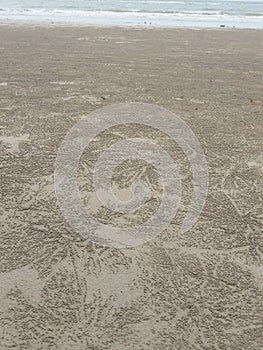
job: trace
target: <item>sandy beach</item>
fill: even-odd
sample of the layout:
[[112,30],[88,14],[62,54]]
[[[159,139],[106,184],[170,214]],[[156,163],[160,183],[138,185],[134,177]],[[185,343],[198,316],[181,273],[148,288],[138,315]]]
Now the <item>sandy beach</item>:
[[[0,147],[1,151],[0,318],[0,349],[35,350],[157,350],[161,349],[182,350],[240,350],[244,349],[258,350],[263,347],[262,332],[263,245],[262,234],[262,177],[263,49],[262,30],[235,29],[193,29],[78,27],[2,24],[0,28]],[[167,230],[155,239],[140,246],[122,250],[96,245],[78,235],[66,222],[58,206],[54,189],[54,166],[59,146],[70,128],[83,117],[100,108],[122,102],[142,102],[164,107],[177,115],[188,124],[200,141],[208,163],[209,181],[207,200],[197,223],[190,231],[182,236],[177,229],[184,211],[171,223]],[[88,205],[91,191],[90,170],[96,156],[87,154],[80,168],[79,179],[84,201]],[[97,212],[99,220],[115,222],[117,218],[104,211]],[[150,214],[154,204],[148,206],[141,218]],[[161,140],[171,151],[172,147],[165,138]],[[186,164],[184,178],[190,182]],[[191,192],[186,185],[187,196]]]

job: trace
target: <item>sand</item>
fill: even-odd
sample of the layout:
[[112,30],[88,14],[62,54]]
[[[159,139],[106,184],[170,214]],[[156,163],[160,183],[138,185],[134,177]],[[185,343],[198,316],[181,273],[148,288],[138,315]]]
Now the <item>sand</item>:
[[[149,29],[1,25],[0,30],[0,100],[1,134],[0,138],[1,158],[0,313],[0,349],[113,350],[202,349],[257,350],[263,347],[262,332],[262,211],[260,206],[262,199],[262,171],[263,51],[262,30],[240,30]],[[209,183],[207,200],[197,223],[188,233],[182,235],[178,230],[182,213],[171,223],[166,231],[151,241],[140,246],[122,250],[93,244],[74,231],[65,220],[57,203],[54,188],[54,166],[59,146],[69,129],[82,117],[100,108],[113,104],[132,101],[159,105],[175,113],[183,119],[198,137],[208,161]],[[79,180],[85,204],[89,204],[93,194],[89,171],[96,160],[96,150],[89,156],[84,156],[80,167]],[[94,214],[102,221],[113,223],[120,218],[102,210]],[[144,218],[150,215],[156,203],[152,202],[140,216]],[[147,169],[150,182],[154,180],[153,169]],[[175,147],[163,138],[162,142],[171,150]],[[189,184],[189,169],[186,164],[184,171]],[[103,141],[98,141],[98,149],[103,148]],[[177,161],[183,161],[183,156],[179,153]],[[186,186],[186,197],[192,191]],[[127,134],[138,132],[136,128]],[[105,136],[111,140],[111,133]],[[121,173],[117,180],[123,180]]]

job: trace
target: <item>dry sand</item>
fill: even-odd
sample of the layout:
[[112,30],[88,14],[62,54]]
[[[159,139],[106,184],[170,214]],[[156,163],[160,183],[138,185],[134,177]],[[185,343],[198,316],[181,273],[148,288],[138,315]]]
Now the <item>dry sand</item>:
[[[12,26],[1,25],[0,30],[1,204],[0,267],[0,349],[113,350],[188,350],[195,349],[258,350],[263,348],[262,309],[262,212],[260,206],[262,199],[262,174],[263,48],[262,31],[252,30],[129,29],[123,28]],[[208,161],[210,180],[207,202],[197,224],[185,235],[178,233],[179,216],[161,236],[142,246],[121,250],[97,246],[80,238],[65,221],[57,205],[53,183],[54,164],[58,148],[67,131],[84,115],[103,106],[126,101],[145,102],[162,106],[178,114],[192,129],[200,140]],[[87,175],[96,156],[86,160],[84,155],[79,177],[84,196],[90,196],[92,187]],[[102,211],[96,214],[104,221],[113,221],[117,218]],[[152,212],[149,205],[144,216]]]

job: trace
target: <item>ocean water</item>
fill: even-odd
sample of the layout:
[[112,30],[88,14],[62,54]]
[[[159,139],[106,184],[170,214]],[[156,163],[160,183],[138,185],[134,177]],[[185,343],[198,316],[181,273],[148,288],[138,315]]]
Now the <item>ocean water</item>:
[[61,22],[98,25],[112,25],[155,26],[174,27],[178,26],[195,27],[216,27],[220,26],[233,27],[256,28],[263,28],[263,1],[245,0],[241,1],[233,0],[224,1],[220,0],[196,0],[192,1],[186,0],[83,0],[0,0],[0,19],[11,20],[40,21],[45,21],[57,23]]

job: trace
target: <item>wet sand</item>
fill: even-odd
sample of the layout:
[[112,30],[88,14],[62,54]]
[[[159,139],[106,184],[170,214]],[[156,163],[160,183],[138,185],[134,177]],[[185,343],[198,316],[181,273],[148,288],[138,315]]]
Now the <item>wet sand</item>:
[[[133,29],[123,28],[14,26],[0,25],[0,133],[1,164],[0,307],[0,349],[116,350],[203,349],[256,350],[262,348],[262,294],[263,282],[262,259],[262,177],[263,51],[262,30]],[[185,235],[179,234],[180,216],[173,221],[165,232],[152,241],[138,247],[120,250],[96,245],[80,237],[64,220],[57,203],[53,184],[54,164],[59,146],[67,132],[80,118],[101,107],[116,103],[133,101],[161,105],[178,115],[191,127],[203,147],[208,163],[210,180],[206,204],[196,225]],[[96,155],[83,159],[79,179],[85,202],[92,191],[89,172]],[[103,210],[96,214],[104,222],[118,220]],[[143,216],[151,214],[151,205]],[[190,179],[185,166],[185,180]]]

